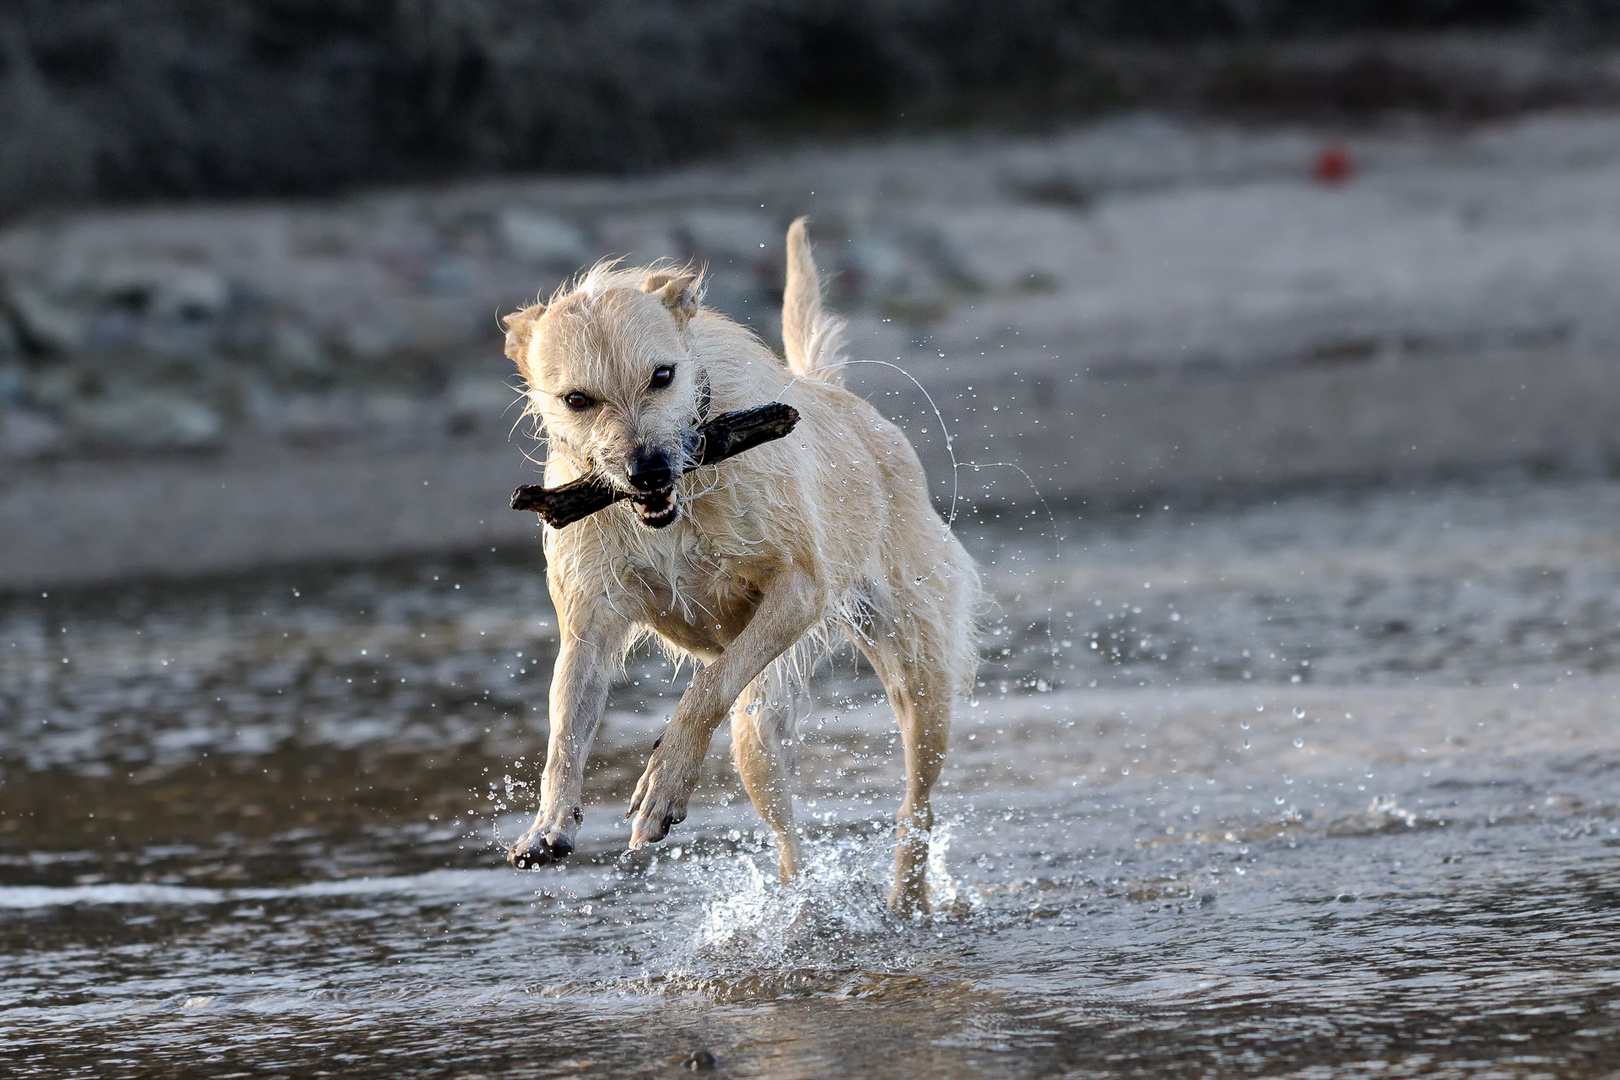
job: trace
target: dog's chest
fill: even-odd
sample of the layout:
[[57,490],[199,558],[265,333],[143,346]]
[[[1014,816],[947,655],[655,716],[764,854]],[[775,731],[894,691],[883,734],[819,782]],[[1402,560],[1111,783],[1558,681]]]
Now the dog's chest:
[[682,648],[700,655],[718,653],[746,626],[763,593],[764,568],[756,560],[720,552],[697,537],[689,537],[685,543],[663,553],[664,557],[642,561],[623,580],[624,592],[620,599],[636,620]]

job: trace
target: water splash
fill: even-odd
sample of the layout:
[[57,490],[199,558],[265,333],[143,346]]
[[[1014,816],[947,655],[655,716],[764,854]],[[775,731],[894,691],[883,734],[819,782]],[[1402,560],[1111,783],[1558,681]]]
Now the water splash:
[[886,896],[889,850],[887,841],[850,837],[832,841],[823,840],[808,847],[799,879],[782,886],[752,858],[738,858],[723,866],[694,867],[695,875],[719,884],[705,904],[694,938],[695,956],[729,964],[744,959],[753,964],[843,968],[865,956],[866,946],[894,938],[903,926],[887,911]]
[[932,830],[926,867],[926,882],[930,906],[936,914],[954,912],[958,904],[957,883],[949,873],[947,860],[952,834],[950,824],[939,824]]

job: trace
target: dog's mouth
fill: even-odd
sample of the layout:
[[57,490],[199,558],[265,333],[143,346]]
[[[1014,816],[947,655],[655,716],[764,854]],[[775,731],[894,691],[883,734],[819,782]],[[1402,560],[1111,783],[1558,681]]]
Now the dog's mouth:
[[638,519],[642,525],[655,529],[664,528],[674,523],[679,517],[680,509],[673,485],[656,491],[634,494],[631,498]]

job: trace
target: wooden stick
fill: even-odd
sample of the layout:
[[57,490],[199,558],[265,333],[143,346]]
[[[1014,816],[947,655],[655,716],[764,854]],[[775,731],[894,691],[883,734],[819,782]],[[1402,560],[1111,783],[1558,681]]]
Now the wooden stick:
[[[690,472],[701,466],[715,464],[761,444],[781,438],[791,432],[799,419],[798,411],[785,403],[773,402],[757,407],[720,414],[698,428],[700,443],[692,463],[683,472]],[[512,509],[536,511],[547,524],[559,529],[632,496],[596,475],[589,475],[555,488],[546,488],[541,485],[524,485],[514,491],[511,501]]]

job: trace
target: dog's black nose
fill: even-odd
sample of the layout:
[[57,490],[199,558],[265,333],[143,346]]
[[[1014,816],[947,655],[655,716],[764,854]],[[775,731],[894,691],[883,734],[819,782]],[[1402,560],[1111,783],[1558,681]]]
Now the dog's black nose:
[[643,492],[657,491],[670,487],[674,480],[674,475],[670,456],[664,452],[638,449],[632,457],[628,465],[628,478],[632,486]]

